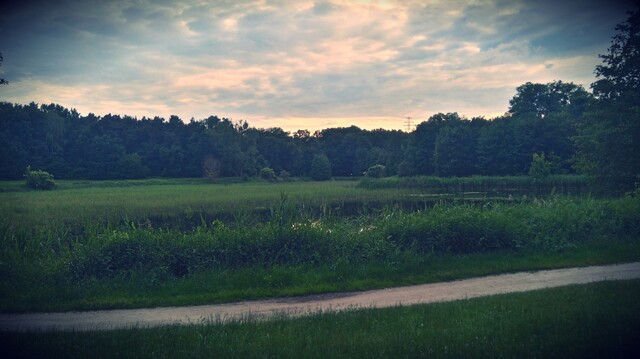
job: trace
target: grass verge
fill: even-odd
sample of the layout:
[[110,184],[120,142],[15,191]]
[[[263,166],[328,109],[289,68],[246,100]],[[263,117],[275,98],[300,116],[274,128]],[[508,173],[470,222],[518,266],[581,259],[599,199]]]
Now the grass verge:
[[76,282],[57,276],[43,276],[41,272],[10,282],[2,281],[0,307],[2,312],[47,311],[59,311],[191,305],[229,302],[264,298],[333,292],[352,291],[446,281],[501,273],[629,262],[640,260],[640,243],[634,241],[583,242],[570,248],[552,252],[535,250],[505,251],[459,255],[439,255],[421,256],[411,253],[396,257],[396,261],[383,263],[379,262],[360,264],[339,263],[334,265],[312,266],[278,266],[267,268],[256,266],[230,270],[213,270],[196,274],[185,278],[170,278],[154,281],[147,276],[132,276]]
[[4,353],[23,358],[57,357],[72,358],[134,357],[141,358],[243,357],[322,358],[347,358],[373,357],[386,358],[409,357],[456,358],[631,358],[640,352],[640,300],[640,280],[605,282],[435,304],[385,309],[371,309],[340,313],[324,313],[296,319],[283,318],[266,322],[255,322],[250,319],[224,324],[202,324],[190,326],[171,326],[152,329],[136,329],[107,332],[37,333],[0,333],[0,342]]

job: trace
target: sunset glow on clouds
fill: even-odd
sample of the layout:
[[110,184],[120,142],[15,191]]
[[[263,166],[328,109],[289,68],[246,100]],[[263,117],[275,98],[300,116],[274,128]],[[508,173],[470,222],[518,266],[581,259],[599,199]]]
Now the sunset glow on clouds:
[[0,75],[11,83],[0,88],[0,100],[21,103],[57,103],[85,114],[126,114],[139,117],[179,115],[185,121],[214,115],[247,121],[255,127],[281,127],[289,131],[355,125],[364,128],[401,128],[407,115],[419,122],[438,112],[456,112],[468,116],[495,116],[505,112],[516,87],[526,82],[567,81],[587,86],[594,81],[593,70],[600,61],[597,55],[606,52],[616,24],[626,19],[626,11],[633,9],[632,1],[508,1],[504,0],[416,1],[101,1],[26,2],[0,9],[0,50],[4,57]]

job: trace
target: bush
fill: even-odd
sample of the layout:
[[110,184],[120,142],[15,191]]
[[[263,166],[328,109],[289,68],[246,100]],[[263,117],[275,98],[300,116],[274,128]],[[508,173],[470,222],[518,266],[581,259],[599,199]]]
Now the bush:
[[283,182],[287,182],[291,180],[291,176],[289,172],[285,170],[281,170],[283,171],[280,171],[279,177]]
[[386,176],[386,167],[383,165],[378,164],[378,165],[371,166],[366,172],[366,176],[368,177],[375,178],[381,178]]
[[26,181],[26,185],[30,188],[42,190],[49,190],[55,187],[54,176],[46,171],[38,170],[32,170],[29,165],[24,175]]
[[529,175],[533,177],[537,181],[543,181],[551,174],[551,170],[552,166],[551,162],[546,159],[544,153],[540,154],[534,153],[532,156],[532,160],[529,172]]
[[222,171],[222,166],[219,160],[208,154],[203,160],[202,167],[204,177],[205,177],[212,181],[219,177]]
[[265,167],[260,170],[260,177],[265,180],[272,182],[276,180],[276,176],[274,170],[268,167]]

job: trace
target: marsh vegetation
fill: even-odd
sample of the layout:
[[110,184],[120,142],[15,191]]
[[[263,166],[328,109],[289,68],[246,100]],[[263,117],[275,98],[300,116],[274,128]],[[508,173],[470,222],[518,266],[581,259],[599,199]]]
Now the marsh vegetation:
[[[3,182],[1,231],[2,237],[2,297],[0,304],[3,311],[88,309],[220,302],[272,296],[355,290],[442,280],[509,271],[634,260],[640,258],[640,200],[634,195],[614,199],[554,194],[540,196],[536,187],[529,195],[476,190],[487,187],[486,180],[449,180],[443,190],[463,187],[474,191],[444,193],[388,180],[271,183],[265,182],[214,184],[197,180],[159,180],[78,182],[61,180],[56,191],[19,191],[19,185]],[[491,183],[521,183],[516,179],[504,178]],[[432,179],[414,181],[431,184]]]

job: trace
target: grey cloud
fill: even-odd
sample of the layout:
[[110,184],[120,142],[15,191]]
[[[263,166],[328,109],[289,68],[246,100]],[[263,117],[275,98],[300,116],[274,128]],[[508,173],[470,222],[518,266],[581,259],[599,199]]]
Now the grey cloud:
[[[409,108],[426,111],[432,109],[463,112],[465,108],[491,108],[498,97],[506,110],[511,85],[472,83],[464,77],[484,66],[502,66],[506,64],[545,65],[550,74],[561,76],[561,59],[574,54],[588,55],[608,44],[615,24],[624,18],[623,4],[609,7],[602,1],[522,1],[492,0],[471,3],[443,1],[435,5],[420,1],[408,6],[406,23],[400,21],[385,23],[398,13],[389,11],[361,22],[354,20],[358,26],[342,26],[334,19],[346,11],[340,4],[322,1],[303,11],[291,11],[286,1],[266,2],[273,8],[262,9],[247,1],[218,1],[196,4],[191,1],[96,1],[63,3],[55,8],[49,2],[39,3],[40,7],[12,6],[0,16],[0,51],[4,54],[3,77],[13,82],[31,78],[70,86],[101,85],[116,89],[126,82],[151,101],[170,107],[182,106],[176,98],[190,98],[213,104],[221,111],[259,115],[282,116],[292,113],[327,116],[392,114]],[[204,84],[171,89],[172,78],[182,75],[198,76],[197,71],[249,69],[260,70],[242,79],[238,87],[204,91]],[[361,51],[364,56],[335,63],[322,56],[333,52],[328,44],[351,44],[354,55]],[[112,101],[126,103],[144,100],[131,97],[131,92],[114,91]],[[373,44],[396,55],[365,57]],[[280,79],[277,72],[292,63],[300,70],[289,69],[286,79]],[[567,76],[580,76],[588,64],[579,63]],[[467,53],[465,47],[470,43],[480,48],[479,53]],[[237,20],[236,27],[226,28],[224,21]],[[330,65],[314,63],[315,59],[325,59]],[[268,81],[267,90],[256,91]],[[424,36],[423,40],[411,40],[416,36]],[[484,79],[483,74],[469,77]],[[544,61],[554,59],[552,66]]]
[[217,24],[213,19],[207,18],[198,18],[188,22],[187,25],[191,31],[203,34],[210,34],[218,30]]
[[393,62],[400,64],[415,63],[423,63],[429,60],[436,58],[440,56],[440,52],[432,50],[427,50],[419,48],[410,48],[402,51],[396,56],[394,57]]
[[329,2],[321,1],[319,1],[314,4],[313,10],[312,10],[314,15],[322,16],[331,14],[332,13],[338,9],[337,7]]
[[[485,11],[489,8],[470,7],[465,11],[465,15],[461,22],[470,22],[479,19],[484,19],[485,25],[494,27],[497,39],[484,38],[477,34],[476,38],[483,43],[489,42],[488,48],[495,46],[499,41],[508,42],[520,39],[528,39],[532,47],[550,54],[575,53],[587,48],[598,46],[610,38],[614,25],[625,18],[625,7],[622,2],[593,0],[581,0],[559,1],[543,0],[545,1],[523,1],[514,13],[501,16],[493,16]],[[464,36],[473,36],[470,28]],[[503,6],[498,6],[493,11],[502,10]]]
[[238,29],[241,38],[249,39],[253,45],[251,50],[256,51],[274,52],[277,51],[287,51],[301,44],[308,44],[324,37],[329,37],[333,32],[331,28],[318,21],[311,12],[300,14],[294,14],[278,11],[269,11],[267,12],[258,12],[249,14],[241,18],[238,22]]

